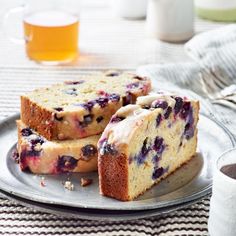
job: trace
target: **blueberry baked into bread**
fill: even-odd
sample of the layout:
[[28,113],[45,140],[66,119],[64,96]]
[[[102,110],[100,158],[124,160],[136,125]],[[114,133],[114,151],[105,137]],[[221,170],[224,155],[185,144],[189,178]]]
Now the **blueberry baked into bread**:
[[43,137],[27,126],[23,122],[19,120],[17,121],[18,133],[18,149],[20,169],[24,170],[29,169],[32,173],[41,174],[58,174],[68,172],[88,172],[97,170],[97,143],[100,135],[96,135],[82,139],[74,140],[54,141],[50,141]]
[[98,164],[100,191],[103,195],[115,198],[123,201],[132,200],[155,184],[169,175],[182,165],[190,160],[195,155],[197,144],[197,127],[199,108],[199,102],[190,100],[188,98],[165,94],[156,94],[137,98],[136,105],[128,105],[119,109],[112,117],[101,137],[98,143]]
[[151,83],[149,79],[141,77],[128,73],[116,73],[101,74],[85,76],[76,81],[69,81],[46,88],[38,89],[21,97],[21,118],[22,122],[39,133],[48,140],[60,140],[84,138],[93,135],[100,134],[104,129],[111,117],[121,106],[133,103],[135,103],[137,97],[148,94],[151,88]]

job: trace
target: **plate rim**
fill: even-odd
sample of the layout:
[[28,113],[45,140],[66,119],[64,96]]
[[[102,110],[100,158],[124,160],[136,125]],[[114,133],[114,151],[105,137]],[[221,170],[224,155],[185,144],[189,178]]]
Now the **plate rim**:
[[[41,200],[36,196],[37,194],[31,197],[26,195],[19,192],[16,192],[10,189],[8,185],[0,178],[0,189],[12,195],[29,200],[35,202],[46,204],[50,204],[57,205],[74,207],[86,209],[91,209],[110,210],[119,211],[124,210],[124,209],[116,209],[118,208],[113,209],[110,207],[105,207],[87,206],[83,204],[78,204],[77,202],[76,206],[62,202],[58,202],[50,200],[46,200],[45,196],[40,196]],[[198,192],[194,193],[191,195],[184,198],[178,198],[170,202],[171,201],[163,201],[161,206],[157,206],[153,204],[148,206],[142,205],[138,208],[136,205],[134,209],[133,206],[126,206],[125,210],[130,210],[137,211],[144,210],[159,209],[185,203],[205,196],[211,192],[212,183],[209,184],[209,185],[202,189]],[[232,148],[236,146],[236,137],[232,134],[228,128],[224,126],[221,122],[215,119],[215,118],[202,113],[200,113],[200,115],[208,119],[209,119],[217,125],[226,133],[230,140],[232,145],[233,146],[229,148]],[[2,125],[7,122],[10,122],[11,120],[19,118],[19,112],[0,121],[0,130]],[[4,158],[6,159],[6,155]]]
[[[4,191],[0,189],[0,193],[9,200],[16,202],[25,207],[31,208],[31,209],[47,213],[56,215],[60,214],[66,217],[72,217],[78,219],[82,219],[91,221],[104,222],[114,222],[131,221],[140,219],[144,219],[152,217],[155,217],[168,214],[177,210],[181,210],[194,204],[200,202],[204,198],[210,196],[210,193],[193,200],[184,203],[166,207],[153,209],[143,210],[134,210],[130,214],[131,210],[120,211],[112,210],[105,210],[98,212],[99,209],[89,209],[74,207],[70,207],[70,211],[68,208],[62,209],[59,205],[49,204],[33,201],[13,195]],[[85,212],[87,210],[92,211],[92,213]],[[113,211],[113,214],[108,214]],[[93,211],[97,211],[96,213]]]

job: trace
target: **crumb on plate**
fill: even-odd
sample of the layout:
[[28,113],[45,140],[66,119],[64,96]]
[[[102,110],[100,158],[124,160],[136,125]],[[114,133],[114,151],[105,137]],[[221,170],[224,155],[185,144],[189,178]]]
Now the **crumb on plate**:
[[74,184],[70,181],[65,181],[64,184],[64,188],[70,191],[73,191],[74,189]]
[[41,177],[40,184],[41,187],[46,187],[45,178],[46,177]]
[[85,178],[81,178],[81,186],[84,187],[89,185],[92,184],[93,180],[91,179]]

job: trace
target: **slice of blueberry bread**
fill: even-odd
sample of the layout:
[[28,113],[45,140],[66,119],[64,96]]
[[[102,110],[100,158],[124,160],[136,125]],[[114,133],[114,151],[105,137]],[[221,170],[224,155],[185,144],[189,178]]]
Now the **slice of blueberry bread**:
[[101,133],[104,129],[113,114],[122,106],[135,102],[138,96],[146,95],[151,90],[151,84],[149,79],[128,73],[117,73],[99,74],[81,77],[79,81],[67,81],[62,84],[58,84],[51,87],[38,89],[21,97],[21,120],[27,125],[49,140],[61,140],[82,138]]
[[32,173],[41,174],[56,174],[68,172],[88,172],[97,170],[97,143],[100,136],[98,135],[93,136],[77,140],[53,141],[49,141],[25,125],[22,121],[18,120],[17,122],[18,132],[18,148],[20,168],[23,170],[29,169]]
[[137,105],[130,105],[120,108],[112,117],[109,124],[104,131],[98,143],[98,150],[99,154],[98,161],[98,165],[100,189],[101,194],[125,201],[133,199],[170,174],[193,157],[196,151],[197,143],[197,127],[199,108],[199,101],[192,101],[185,97],[181,97],[173,95],[156,94],[137,98]]

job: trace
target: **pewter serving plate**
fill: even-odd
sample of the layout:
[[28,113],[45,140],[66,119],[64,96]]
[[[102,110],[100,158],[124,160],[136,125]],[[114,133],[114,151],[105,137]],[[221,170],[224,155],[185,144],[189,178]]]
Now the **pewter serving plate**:
[[[53,204],[62,206],[75,207],[82,209],[86,208],[99,210],[99,209],[116,211],[117,210],[122,211],[133,210],[131,211],[142,210],[158,209],[186,203],[192,201],[208,194],[211,190],[213,166],[215,160],[221,153],[230,148],[234,147],[235,141],[233,137],[230,133],[223,125],[204,115],[200,115],[198,127],[199,131],[198,140],[198,153],[189,163],[183,166],[173,174],[138,198],[133,201],[127,202],[122,202],[102,196],[99,194],[97,173],[78,174],[50,175],[45,176],[46,187],[40,186],[41,176],[19,171],[19,165],[14,162],[11,157],[11,153],[17,140],[17,133],[15,121],[20,115],[16,115],[4,120],[0,124],[0,189],[15,196],[40,203]],[[93,179],[93,184],[86,187],[80,187],[80,177],[88,177]],[[71,191],[65,190],[62,183],[69,178],[75,186],[75,190]]]

